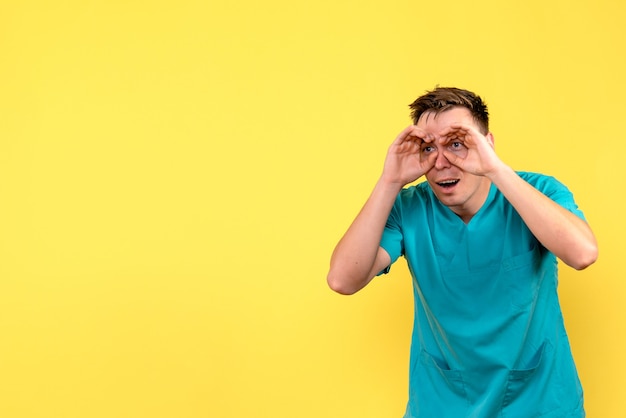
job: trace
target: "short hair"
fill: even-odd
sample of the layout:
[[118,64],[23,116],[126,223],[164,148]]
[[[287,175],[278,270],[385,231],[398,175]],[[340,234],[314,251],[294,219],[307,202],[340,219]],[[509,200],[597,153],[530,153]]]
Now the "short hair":
[[454,107],[465,107],[470,111],[473,117],[483,134],[489,133],[489,116],[487,107],[481,97],[470,91],[452,87],[437,87],[433,90],[419,97],[412,103],[409,106],[411,110],[411,118],[416,125],[421,115],[427,112],[432,112],[438,114]]

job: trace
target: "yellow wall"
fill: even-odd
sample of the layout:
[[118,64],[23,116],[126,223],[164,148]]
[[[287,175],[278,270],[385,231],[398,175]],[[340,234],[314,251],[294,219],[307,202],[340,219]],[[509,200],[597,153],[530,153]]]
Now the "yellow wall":
[[584,386],[589,417],[626,417],[626,270],[623,254],[625,192],[624,151],[626,3],[615,0],[505,2],[493,1],[240,1],[0,1],[0,417],[160,417],[363,418],[400,417],[405,407],[412,306],[409,277],[404,263],[353,298],[333,294],[324,283],[331,250],[364,201],[379,174],[388,144],[409,123],[407,103],[437,84],[471,88],[487,98],[499,154],[514,168],[552,173],[571,187],[597,234],[602,252],[598,263],[582,273],[562,266],[560,291],[567,325]]

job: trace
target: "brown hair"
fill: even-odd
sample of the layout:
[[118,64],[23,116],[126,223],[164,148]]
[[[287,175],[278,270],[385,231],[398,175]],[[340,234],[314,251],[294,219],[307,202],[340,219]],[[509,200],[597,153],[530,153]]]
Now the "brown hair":
[[437,86],[435,89],[421,96],[409,105],[413,122],[417,124],[420,116],[426,112],[432,112],[438,114],[454,107],[463,107],[468,108],[483,134],[489,133],[489,118],[487,106],[479,96],[469,91],[452,87],[441,87]]

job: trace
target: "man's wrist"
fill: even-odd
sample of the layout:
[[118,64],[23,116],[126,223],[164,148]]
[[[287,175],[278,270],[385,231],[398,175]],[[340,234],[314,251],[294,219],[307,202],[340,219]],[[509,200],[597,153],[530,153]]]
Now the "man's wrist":
[[399,193],[402,189],[407,183],[400,182],[388,179],[384,175],[380,177],[377,183],[377,187],[389,192],[395,193],[395,194]]
[[516,175],[515,171],[510,167],[501,161],[500,163],[495,169],[490,171],[486,176],[492,182],[497,185],[508,176],[512,175]]

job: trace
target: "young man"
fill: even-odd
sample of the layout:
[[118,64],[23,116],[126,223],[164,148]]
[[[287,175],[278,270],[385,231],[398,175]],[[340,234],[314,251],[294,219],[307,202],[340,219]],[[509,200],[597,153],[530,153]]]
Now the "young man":
[[[376,275],[386,273],[399,256],[404,256],[413,277],[415,314],[410,360],[410,392],[405,417],[446,418],[478,417],[541,418],[584,417],[583,394],[570,349],[557,296],[557,257],[574,269],[584,269],[597,259],[597,241],[568,189],[554,178],[534,173],[516,172],[499,159],[494,150],[494,138],[488,127],[488,110],[481,98],[471,92],[455,88],[436,88],[411,103],[413,124],[403,130],[389,148],[382,174],[368,200],[333,252],[328,279],[329,286],[341,294],[353,294],[366,286]],[[415,186],[404,187],[424,175],[427,180]]]

